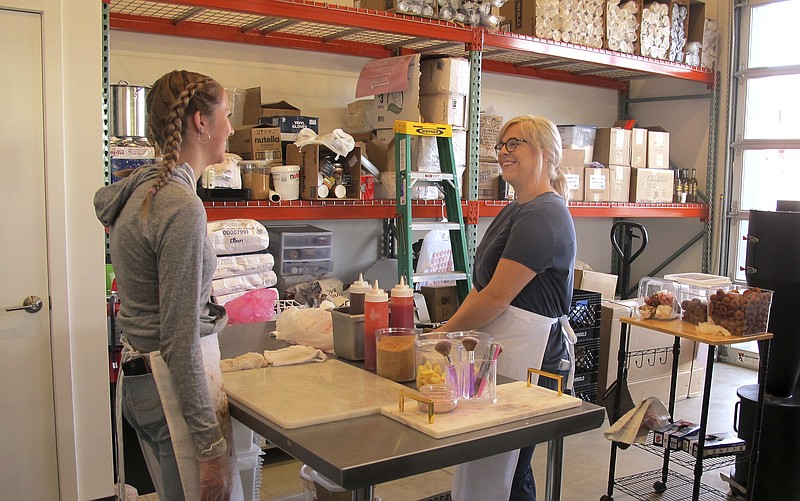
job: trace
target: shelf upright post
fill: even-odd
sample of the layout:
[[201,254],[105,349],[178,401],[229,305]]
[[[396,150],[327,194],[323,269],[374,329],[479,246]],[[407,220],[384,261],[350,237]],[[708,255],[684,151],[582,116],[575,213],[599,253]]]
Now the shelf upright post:
[[485,29],[473,29],[473,40],[468,46],[470,65],[469,114],[467,173],[465,181],[467,189],[467,204],[477,210],[471,210],[465,226],[465,235],[467,242],[467,254],[470,267],[473,265],[477,246],[477,223],[479,216],[479,207],[477,203],[478,170],[479,154],[480,126],[481,81],[482,67],[482,53],[484,45],[484,37]]

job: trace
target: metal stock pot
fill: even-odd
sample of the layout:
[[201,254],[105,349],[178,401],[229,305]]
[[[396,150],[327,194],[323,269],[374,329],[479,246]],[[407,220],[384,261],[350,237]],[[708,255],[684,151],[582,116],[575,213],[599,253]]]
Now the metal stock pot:
[[110,121],[110,128],[109,132],[112,137],[146,137],[146,96],[151,86],[134,86],[123,80],[116,84],[110,85],[110,103],[109,107]]

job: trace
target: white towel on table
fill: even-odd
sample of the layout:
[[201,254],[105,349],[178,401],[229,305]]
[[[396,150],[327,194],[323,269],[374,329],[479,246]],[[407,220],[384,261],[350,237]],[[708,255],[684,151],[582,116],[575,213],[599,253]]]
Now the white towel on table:
[[272,351],[268,350],[264,352],[264,357],[270,365],[279,366],[298,364],[309,362],[323,362],[327,359],[327,355],[322,350],[307,346],[296,345],[281,349]]

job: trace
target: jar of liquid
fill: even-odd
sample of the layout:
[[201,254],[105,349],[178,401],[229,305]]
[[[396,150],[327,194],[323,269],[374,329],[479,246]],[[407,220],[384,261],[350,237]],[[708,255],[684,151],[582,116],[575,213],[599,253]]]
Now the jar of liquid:
[[378,329],[388,328],[389,324],[389,304],[388,295],[384,290],[379,288],[378,281],[376,280],[373,288],[368,291],[365,296],[364,339],[364,369],[372,371],[376,371],[376,345],[375,334]]
[[401,277],[398,285],[391,289],[390,316],[390,327],[407,328],[413,328],[415,324],[414,319],[414,290],[406,284],[404,277]]
[[269,199],[270,160],[243,160],[238,163],[242,174],[242,184],[243,188],[251,190],[251,199],[258,200],[264,200]]
[[412,328],[386,328],[375,331],[376,353],[376,375],[398,382],[414,381],[415,371],[414,346],[416,337],[419,331]]

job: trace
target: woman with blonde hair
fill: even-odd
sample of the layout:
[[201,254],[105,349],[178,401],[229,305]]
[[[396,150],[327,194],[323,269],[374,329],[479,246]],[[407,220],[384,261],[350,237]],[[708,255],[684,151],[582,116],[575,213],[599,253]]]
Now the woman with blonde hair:
[[109,230],[110,251],[120,295],[118,322],[122,330],[123,355],[117,389],[122,413],[137,432],[154,483],[162,500],[220,500],[243,498],[233,448],[230,418],[221,381],[217,334],[227,322],[226,310],[210,301],[211,281],[217,260],[207,235],[205,208],[196,193],[196,183],[207,166],[224,161],[225,141],[231,133],[229,102],[224,88],[215,80],[202,74],[175,70],[158,79],[146,96],[150,138],[163,154],[162,162],[139,168],[127,178],[97,191],[94,202],[98,218]]
[[[477,249],[473,273],[474,287],[456,313],[440,330],[453,331],[482,330],[493,334],[495,340],[505,347],[498,361],[498,374],[525,381],[528,367],[540,368],[568,379],[574,358],[571,348],[576,339],[566,316],[571,301],[576,243],[573,221],[567,207],[568,195],[566,178],[558,167],[561,159],[561,140],[555,125],[545,117],[521,116],[508,121],[501,130],[496,148],[503,179],[514,188],[515,200],[503,209],[489,226]],[[533,452],[533,446],[458,466],[454,478],[453,499],[460,501],[508,499],[512,501],[536,501],[536,490],[530,463]],[[541,378],[539,385],[550,386],[555,382]]]

